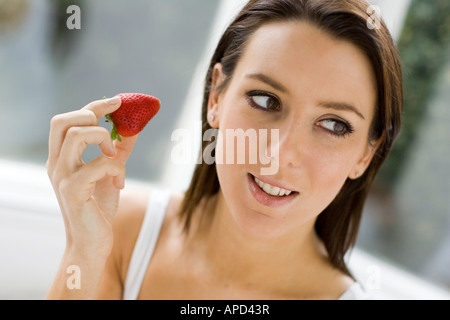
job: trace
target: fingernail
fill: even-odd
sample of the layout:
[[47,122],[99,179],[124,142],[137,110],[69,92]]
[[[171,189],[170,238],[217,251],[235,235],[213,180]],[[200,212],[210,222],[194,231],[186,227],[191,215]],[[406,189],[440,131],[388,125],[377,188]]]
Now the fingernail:
[[105,102],[111,105],[115,105],[119,103],[122,100],[118,97],[115,97],[105,100]]

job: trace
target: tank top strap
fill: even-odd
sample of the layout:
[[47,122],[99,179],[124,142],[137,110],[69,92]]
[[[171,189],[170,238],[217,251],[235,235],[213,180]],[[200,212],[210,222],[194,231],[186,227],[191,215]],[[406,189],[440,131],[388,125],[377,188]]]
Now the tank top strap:
[[164,218],[170,199],[171,191],[167,189],[161,189],[155,188],[151,190],[147,208],[140,230],[129,264],[124,286],[123,299],[126,300],[135,300],[137,299],[150,261],[156,245]]

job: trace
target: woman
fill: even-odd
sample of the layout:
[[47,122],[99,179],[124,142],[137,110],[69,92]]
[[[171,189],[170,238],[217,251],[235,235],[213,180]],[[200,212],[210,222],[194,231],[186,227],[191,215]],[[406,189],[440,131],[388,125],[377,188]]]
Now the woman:
[[[355,243],[364,201],[377,172],[387,156],[400,129],[402,102],[402,75],[398,55],[388,30],[381,20],[378,28],[369,28],[368,4],[361,0],[252,0],[242,10],[223,35],[212,59],[206,79],[202,117],[204,133],[213,128],[224,134],[228,130],[278,130],[278,139],[269,137],[265,150],[278,165],[273,175],[261,175],[263,163],[204,163],[197,166],[190,186],[184,194],[169,194],[160,190],[140,194],[123,192],[126,160],[132,151],[136,137],[123,139],[122,143],[112,142],[107,131],[97,125],[99,118],[119,108],[120,102],[117,98],[93,102],[79,111],[56,116],[52,120],[50,132],[48,170],[64,216],[67,238],[66,251],[48,298],[177,299],[356,299],[367,297],[345,265],[344,255]],[[81,155],[87,144],[98,144],[105,155],[86,164],[81,161]],[[68,284],[67,269],[70,265],[81,271],[79,287],[74,289]],[[218,134],[216,155],[225,155],[233,138]],[[211,146],[204,141],[201,153]]]

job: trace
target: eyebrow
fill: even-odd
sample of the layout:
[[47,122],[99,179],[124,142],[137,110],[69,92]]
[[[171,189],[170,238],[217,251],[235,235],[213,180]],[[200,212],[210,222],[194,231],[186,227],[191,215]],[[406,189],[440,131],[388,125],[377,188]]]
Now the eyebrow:
[[[322,102],[318,105],[326,108],[331,109],[342,111],[350,111],[354,113],[364,120],[366,119],[362,114],[357,108],[350,104],[341,102]],[[275,80],[268,76],[261,73],[255,73],[246,75],[247,78],[254,79],[258,80],[265,83],[269,85],[275,89],[280,91],[284,93],[288,93],[287,88]]]
[[354,113],[364,120],[365,120],[365,117],[361,114],[363,113],[359,112],[357,108],[350,104],[338,102],[322,102],[318,104],[320,106],[331,109],[342,111],[350,111]]
[[254,73],[256,74],[249,74],[245,77],[252,79],[255,79],[263,82],[271,86],[275,89],[285,93],[289,93],[288,92],[287,88],[275,80],[263,74],[259,73]]

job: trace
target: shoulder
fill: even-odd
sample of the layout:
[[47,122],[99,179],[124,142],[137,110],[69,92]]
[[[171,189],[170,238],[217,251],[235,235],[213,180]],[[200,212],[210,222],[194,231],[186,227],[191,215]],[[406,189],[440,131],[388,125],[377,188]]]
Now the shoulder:
[[[124,189],[121,194],[118,210],[113,222],[113,227],[114,241],[112,251],[105,267],[101,282],[99,294],[99,298],[104,299],[121,299],[123,292],[123,287],[127,275],[129,263],[146,214],[152,214],[148,211],[149,201],[152,196],[152,190],[146,189]],[[177,193],[172,193],[167,208],[162,228],[168,230],[173,223],[170,221],[176,221],[177,213],[185,194]]]
[[[151,214],[148,210],[149,202],[152,198],[152,195],[156,196],[156,192],[146,189],[135,189],[131,190],[124,190],[121,196],[118,211],[114,220],[113,230],[114,234],[114,241],[113,254],[119,269],[122,282],[125,280],[130,260],[146,214]],[[171,192],[169,202],[167,207],[163,224],[164,230],[177,219],[177,213],[185,194],[177,192]]]
[[150,196],[150,192],[146,190],[141,190],[137,189],[133,190],[125,190],[121,192],[119,207],[113,223],[114,243],[112,254],[115,256],[122,281],[125,277],[128,266],[128,263],[131,257],[133,249],[139,234],[140,228],[144,219]]
[[99,294],[99,299],[121,299],[122,295],[123,285],[126,273],[127,265],[127,260],[129,261],[135,243],[144,217],[149,196],[148,192],[137,190],[129,191],[124,189],[121,193],[118,210],[114,218],[112,227],[113,231],[113,248],[105,267],[100,285]]

